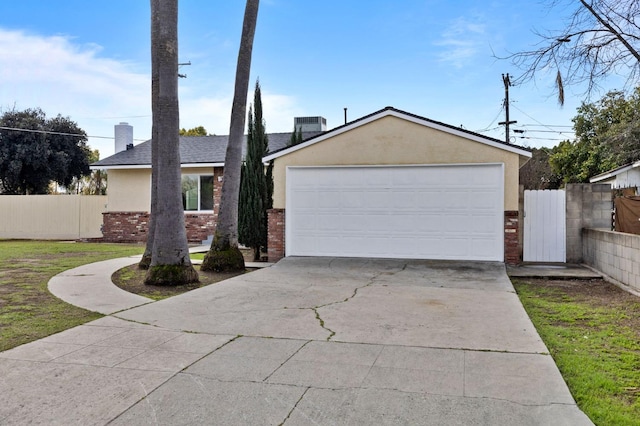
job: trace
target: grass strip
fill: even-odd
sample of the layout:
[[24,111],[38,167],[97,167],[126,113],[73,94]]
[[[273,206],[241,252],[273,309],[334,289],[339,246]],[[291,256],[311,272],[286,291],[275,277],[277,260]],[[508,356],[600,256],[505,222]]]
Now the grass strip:
[[[537,285],[534,280],[514,280],[514,285],[524,307],[554,359],[578,405],[596,425],[640,425],[640,298],[627,294],[608,298],[599,293],[587,291],[589,285],[585,284],[582,292],[565,284],[555,287],[549,284]],[[623,291],[603,282],[612,288],[612,294]]]
[[142,253],[144,249],[142,245],[43,241],[0,240],[0,352],[50,335],[101,317],[102,315],[69,305],[48,292],[47,283],[51,278],[61,272],[81,265],[108,259],[133,255]]

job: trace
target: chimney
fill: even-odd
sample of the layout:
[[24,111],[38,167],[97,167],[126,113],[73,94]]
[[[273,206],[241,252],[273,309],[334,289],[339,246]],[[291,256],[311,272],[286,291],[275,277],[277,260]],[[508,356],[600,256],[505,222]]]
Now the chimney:
[[114,126],[115,132],[115,153],[127,150],[133,148],[133,127],[124,121],[119,124]]

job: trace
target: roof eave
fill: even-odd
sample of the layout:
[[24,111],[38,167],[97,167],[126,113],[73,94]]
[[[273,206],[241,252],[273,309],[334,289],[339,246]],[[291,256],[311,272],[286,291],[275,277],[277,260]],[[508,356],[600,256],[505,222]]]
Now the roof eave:
[[[91,165],[89,166],[91,170],[124,170],[147,169],[151,169],[151,164],[136,164],[134,165]],[[180,168],[203,168],[224,167],[224,163],[183,163]]]
[[595,183],[615,177],[620,174],[636,168],[640,167],[640,160],[633,163],[623,166],[595,176],[589,179],[589,183]]
[[385,108],[379,112],[326,132],[298,145],[276,152],[263,158],[263,162],[265,163],[277,158],[300,150],[312,145],[362,126],[387,116],[392,116],[441,131],[501,149],[529,158],[533,157],[531,152],[513,145],[509,145],[478,135],[469,132],[459,131],[454,128],[450,127],[391,108]]

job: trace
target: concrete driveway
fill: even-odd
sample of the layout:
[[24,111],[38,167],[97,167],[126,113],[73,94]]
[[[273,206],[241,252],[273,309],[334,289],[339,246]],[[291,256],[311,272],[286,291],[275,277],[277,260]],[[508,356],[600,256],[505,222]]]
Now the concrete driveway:
[[357,425],[388,424],[587,425],[592,424],[577,407],[552,360],[521,305],[501,263],[309,258],[286,258],[274,266],[166,300],[122,311],[94,322],[0,354],[0,374],[7,379],[0,386],[0,424],[24,422],[133,425],[144,424],[216,424]]

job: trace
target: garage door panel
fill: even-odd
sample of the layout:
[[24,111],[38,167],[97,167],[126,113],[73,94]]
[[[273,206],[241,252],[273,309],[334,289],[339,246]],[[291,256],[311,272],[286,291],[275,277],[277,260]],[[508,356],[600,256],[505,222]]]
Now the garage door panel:
[[449,214],[442,216],[441,228],[442,234],[454,235],[458,234],[463,236],[469,232],[469,218],[466,213],[460,214],[454,214],[453,212],[449,212]]
[[317,196],[317,192],[313,191],[298,190],[296,196],[298,197],[298,201],[301,206],[305,206],[306,209],[317,208],[316,202]]
[[492,190],[493,191],[479,190],[467,195],[466,198],[466,202],[470,209],[477,210],[486,210],[493,211],[495,208],[493,202],[496,189]]
[[503,165],[441,166],[327,167],[289,168],[287,172],[286,247],[287,255],[373,257],[491,260],[503,260]]
[[473,217],[465,224],[467,232],[471,233],[475,235],[481,234],[485,234],[490,236],[495,235],[495,221],[493,216],[487,215],[482,215],[478,214]]

